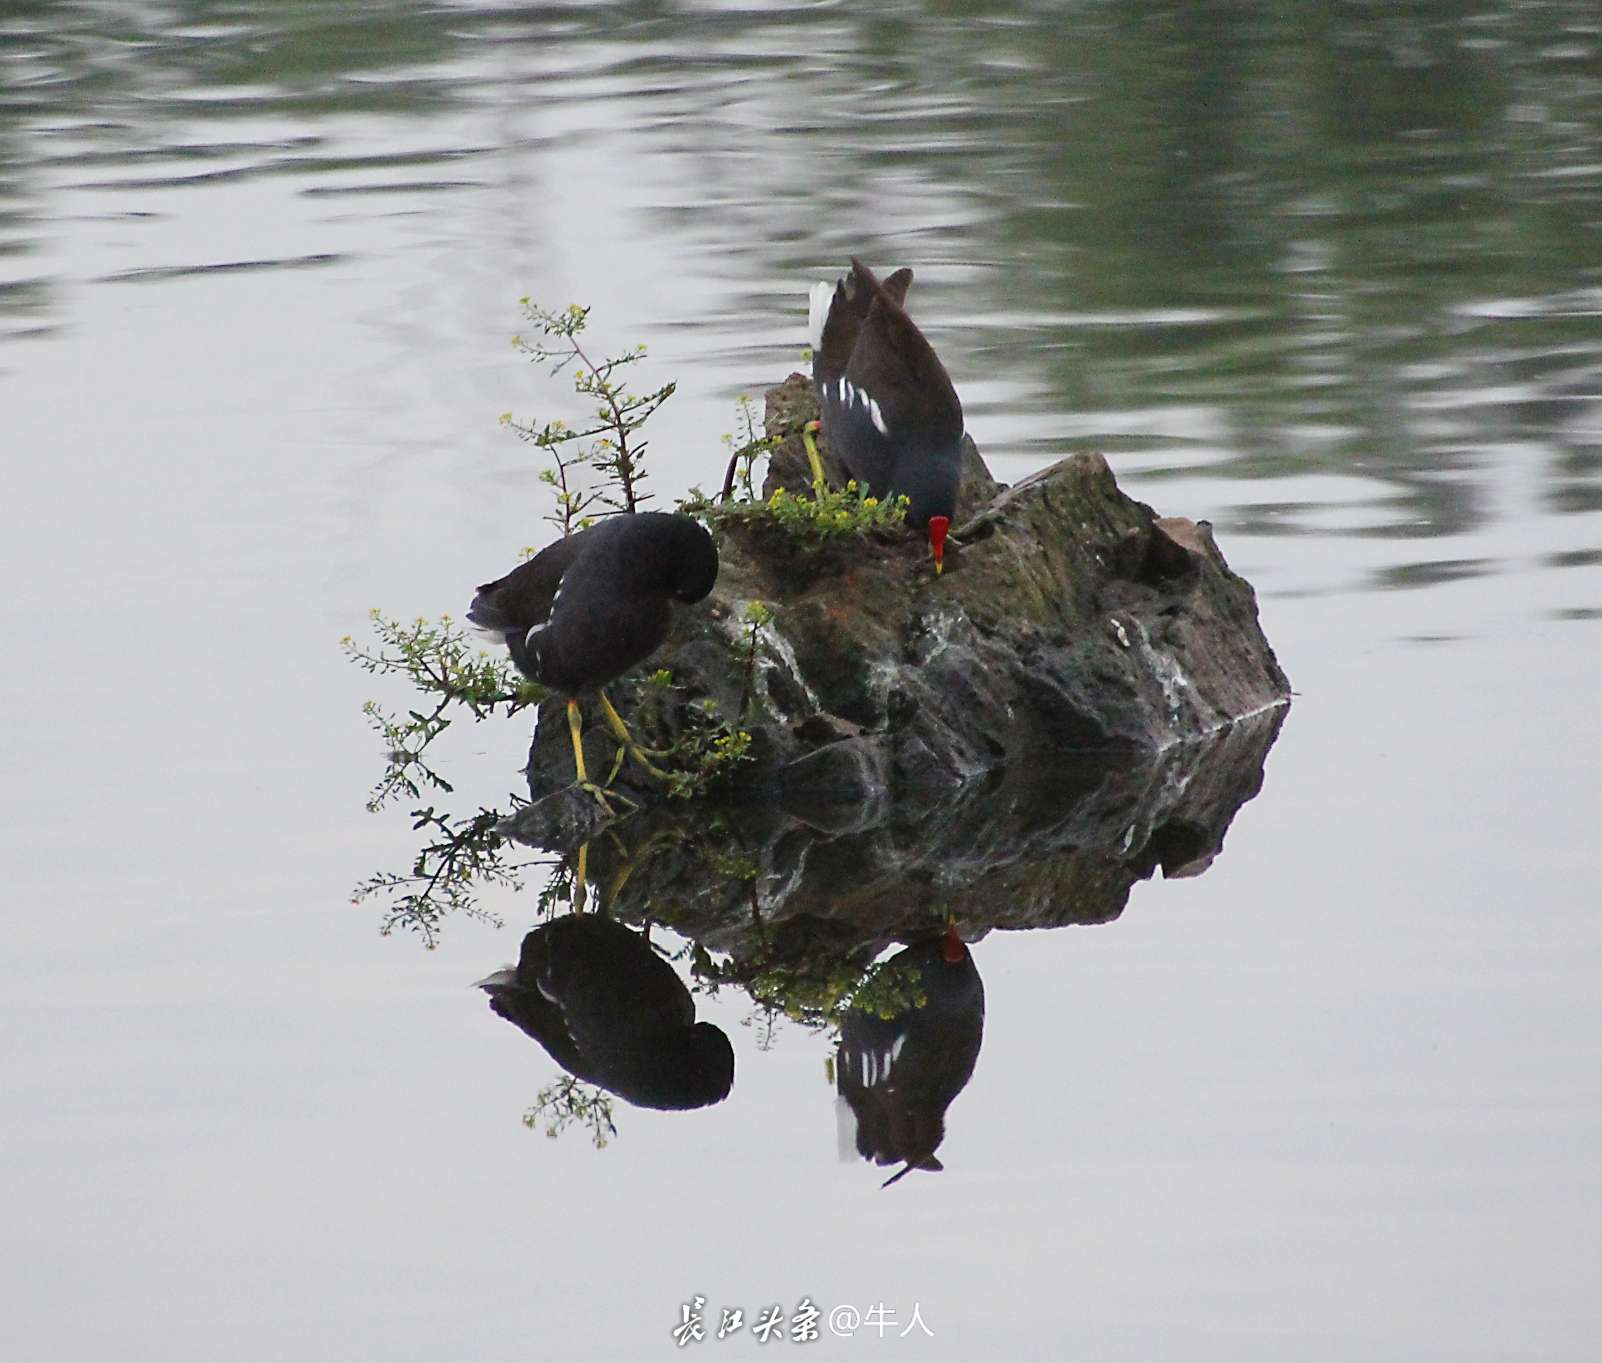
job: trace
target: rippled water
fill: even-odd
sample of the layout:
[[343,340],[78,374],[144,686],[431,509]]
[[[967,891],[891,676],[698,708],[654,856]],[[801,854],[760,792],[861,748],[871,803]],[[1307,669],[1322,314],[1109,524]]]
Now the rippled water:
[[[920,1357],[1587,1358],[1595,1343],[1599,1030],[1594,680],[1602,575],[1602,25],[1589,4],[1347,6],[470,4],[12,3],[0,15],[0,430],[7,474],[4,742],[13,969],[6,984],[6,1357],[655,1357],[693,1292],[719,1305],[922,1303]],[[1212,519],[1300,694],[1266,778],[1204,877],[1140,887],[1116,924],[985,938],[985,1050],[950,1115],[945,1171],[880,1193],[870,1169],[837,1165],[824,1039],[783,1027],[764,1051],[733,997],[706,1003],[737,1037],[738,1081],[729,1103],[692,1117],[628,1112],[608,1149],[529,1134],[517,1120],[550,1068],[465,985],[512,956],[532,901],[490,896],[506,930],[460,921],[426,954],[344,902],[358,879],[410,857],[410,830],[360,809],[378,757],[356,709],[372,686],[337,654],[369,606],[432,616],[540,531],[529,457],[498,416],[570,415],[562,388],[512,352],[519,297],[588,303],[601,341],[651,346],[652,376],[681,386],[653,424],[658,494],[719,477],[736,399],[800,366],[806,286],[852,253],[918,268],[911,303],[959,384],[972,434],[1003,479],[1080,448],[1106,451],[1124,487],[1165,512]],[[464,803],[503,799],[527,737],[516,723],[474,728],[449,768]],[[913,1352],[893,1331],[819,1350]]]

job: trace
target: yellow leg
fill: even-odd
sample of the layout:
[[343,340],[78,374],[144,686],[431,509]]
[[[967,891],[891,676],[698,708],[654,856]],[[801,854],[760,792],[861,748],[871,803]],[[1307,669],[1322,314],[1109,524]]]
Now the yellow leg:
[[[574,753],[577,784],[593,796],[609,814],[614,812],[606,792],[589,780],[585,766],[582,743],[582,718],[579,703],[576,698],[570,698],[567,703],[567,712]],[[632,808],[638,808],[637,804],[618,793],[614,798],[622,800]]]
[[648,761],[644,755],[644,751],[635,743],[624,722],[613,706],[604,691],[598,691],[598,699],[604,716],[609,727],[630,755],[646,772],[662,780],[668,779],[667,774]]
[[576,698],[570,698],[567,702],[567,713],[575,760],[576,779],[580,785],[587,786],[591,784],[588,779],[584,758],[581,733],[582,721],[579,703]]
[[631,753],[636,754],[642,753],[651,757],[662,757],[668,755],[667,750],[651,749],[635,743],[624,722],[613,706],[603,690],[598,692],[599,699],[603,709],[603,715],[612,731],[628,748]]
[[679,840],[675,834],[658,832],[631,851],[613,834],[607,830],[622,860],[622,865],[608,887],[605,902],[607,906],[614,904],[633,874],[637,866],[648,864],[660,848],[674,844]]
[[805,424],[802,429],[802,436],[811,468],[814,488],[821,492],[825,487],[826,482],[818,449],[815,440],[815,433],[821,429],[821,422],[814,420]]
[[577,856],[574,879],[573,896],[574,913],[581,913],[585,910],[587,897],[587,867],[588,841],[580,845]]

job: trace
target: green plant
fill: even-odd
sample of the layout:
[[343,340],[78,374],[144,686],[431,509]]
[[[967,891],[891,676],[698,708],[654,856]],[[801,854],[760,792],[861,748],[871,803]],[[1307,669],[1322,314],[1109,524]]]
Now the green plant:
[[[575,304],[556,312],[521,299],[525,315],[539,329],[536,339],[513,338],[518,348],[556,373],[571,368],[575,392],[596,403],[594,420],[576,428],[559,419],[536,425],[504,416],[501,420],[553,461],[538,476],[553,489],[557,509],[549,518],[566,535],[590,523],[596,511],[633,512],[650,498],[640,488],[646,477],[641,426],[676,389],[671,382],[644,394],[631,393],[621,372],[645,356],[644,346],[595,362],[581,339],[590,310]],[[396,714],[370,699],[363,710],[385,744],[387,766],[367,805],[377,811],[399,794],[419,799],[425,789],[448,792],[453,788],[424,758],[425,751],[450,727],[452,707],[461,707],[480,720],[504,706],[507,714],[545,699],[547,690],[521,677],[507,656],[482,649],[447,616],[404,624],[375,609],[370,613],[377,646],[342,639],[345,654],[371,674],[399,676],[432,703]],[[699,775],[709,775],[733,765],[742,749],[736,734],[698,754]],[[760,445],[749,403],[742,410],[747,447]],[[600,481],[588,487],[579,481],[583,469]],[[690,794],[705,783],[688,772]],[[672,789],[681,794],[687,785],[682,779]]]
[[534,1102],[522,1118],[523,1124],[531,1130],[542,1126],[547,1139],[556,1139],[570,1126],[577,1125],[589,1131],[593,1145],[603,1150],[618,1133],[612,1115],[612,1100],[609,1094],[570,1075],[564,1075],[541,1089]]
[[387,936],[400,929],[417,934],[430,950],[437,944],[440,923],[447,914],[459,913],[498,925],[500,921],[477,904],[478,887],[492,883],[516,890],[522,887],[520,872],[527,863],[513,863],[507,841],[498,830],[503,818],[499,810],[481,809],[472,816],[453,820],[430,807],[413,811],[414,829],[429,829],[434,836],[415,856],[409,874],[377,873],[355,889],[351,902],[358,903],[379,894],[389,899],[380,931]]
[[719,705],[714,699],[704,698],[684,708],[685,728],[668,752],[674,763],[667,771],[666,791],[672,799],[688,799],[705,793],[738,766],[749,759],[752,735],[746,730],[731,726],[722,719]]
[[750,397],[742,393],[738,399],[738,425],[736,433],[724,435],[723,442],[731,451],[720,500],[727,502],[734,491],[737,477],[745,502],[754,501],[756,497],[753,484],[753,472],[756,459],[777,447],[783,441],[781,436],[761,433],[759,421]]
[[749,626],[749,633],[746,644],[739,712],[739,718],[743,720],[755,688],[756,661],[760,631],[773,620],[772,610],[762,601],[750,601],[745,608],[744,617]]
[[[368,796],[367,807],[376,812],[401,796],[417,802],[411,818],[427,839],[406,874],[379,873],[356,888],[355,898],[388,897],[383,932],[401,928],[418,933],[432,947],[443,916],[454,911],[488,918],[476,905],[475,887],[488,883],[521,888],[493,809],[458,819],[421,804],[429,793],[452,794],[453,786],[429,761],[430,747],[465,713],[476,721],[497,714],[511,714],[546,699],[548,690],[522,677],[505,653],[483,647],[448,616],[404,622],[371,610],[372,640],[359,642],[347,635],[340,643],[347,657],[373,676],[398,679],[415,694],[411,705],[395,710],[369,699],[362,710],[384,744],[385,770]],[[590,311],[576,304],[554,312],[524,300],[521,305],[538,334],[513,339],[523,353],[558,373],[570,370],[574,391],[593,404],[594,417],[575,426],[558,419],[536,424],[503,416],[503,423],[550,458],[538,477],[552,489],[556,505],[549,519],[567,536],[602,514],[634,512],[646,503],[643,424],[676,389],[672,382],[639,395],[628,390],[626,370],[645,356],[644,346],[595,362],[582,339]],[[749,757],[751,734],[721,717],[714,701],[687,706],[669,751],[668,795],[685,799],[710,789]],[[734,463],[744,468],[744,489],[750,495],[752,462],[774,443],[760,434],[752,404],[742,398]],[[541,914],[576,901],[574,866],[562,862],[539,896]],[[645,692],[673,687],[672,677],[662,670],[647,676]],[[748,678],[754,665],[758,622],[754,619],[746,655]]]
[[841,537],[892,534],[904,528],[908,500],[903,496],[879,500],[851,479],[844,489],[818,488],[809,497],[779,487],[765,500],[719,500],[708,498],[696,488],[679,505],[679,511],[701,520],[716,531],[732,524],[775,528],[803,547],[818,547]]
[[732,984],[744,990],[757,1006],[744,1024],[757,1027],[762,1050],[771,1046],[780,1018],[813,1031],[836,1032],[850,1011],[862,1012],[887,1020],[926,1006],[927,994],[917,965],[892,959],[874,965],[864,958],[865,948],[858,946],[840,954],[819,943],[800,950],[793,941],[783,959],[769,956],[764,949],[751,956],[718,960],[697,944],[689,959],[700,990],[715,995],[722,984]]
[[[500,421],[552,459],[554,467],[542,469],[538,477],[553,489],[558,510],[547,519],[558,525],[565,536],[589,523],[595,507],[633,513],[651,498],[640,489],[647,476],[642,461],[648,443],[638,434],[649,417],[677,390],[672,381],[645,394],[631,393],[621,372],[647,355],[645,345],[595,363],[579,339],[587,323],[590,309],[574,304],[556,312],[542,308],[525,297],[520,302],[528,319],[539,329],[538,339],[515,336],[512,343],[534,361],[548,364],[553,375],[573,366],[572,380],[576,394],[595,401],[594,416],[576,429],[559,419],[539,423],[518,421],[508,412]],[[599,476],[599,484],[585,488],[578,483],[579,471],[585,467]]]
[[348,657],[369,674],[401,677],[417,691],[435,702],[431,710],[409,709],[401,719],[370,699],[362,710],[386,744],[386,770],[370,795],[366,807],[375,813],[399,793],[419,799],[424,786],[449,793],[453,787],[424,762],[423,752],[452,724],[447,712],[455,705],[467,710],[477,721],[504,707],[509,715],[544,698],[545,689],[521,677],[508,658],[492,655],[445,615],[434,621],[419,618],[407,624],[392,620],[376,609],[369,612],[377,647],[359,644],[348,634],[340,642]]

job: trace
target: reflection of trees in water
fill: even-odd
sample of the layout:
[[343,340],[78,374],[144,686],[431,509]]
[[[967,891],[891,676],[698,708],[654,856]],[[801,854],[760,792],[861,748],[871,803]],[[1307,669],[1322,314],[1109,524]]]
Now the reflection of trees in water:
[[[629,133],[613,155],[670,159],[680,184],[639,225],[673,251],[716,253],[722,297],[697,323],[709,337],[781,339],[805,273],[851,249],[948,269],[921,283],[933,338],[965,384],[994,386],[974,417],[1044,418],[1028,428],[1040,454],[1072,446],[1168,448],[1179,471],[1199,438],[1226,457],[1208,472],[1250,479],[1334,469],[1388,485],[1395,497],[1365,533],[1391,537],[1461,533],[1495,514],[1482,469],[1487,448],[1534,444],[1550,452],[1544,506],[1557,513],[1599,510],[1602,455],[1596,414],[1598,248],[1594,205],[1602,196],[1602,63],[1591,0],[1486,10],[1462,0],[1284,9],[1210,3],[1155,7],[1129,0],[1067,15],[1049,5],[943,3],[939,22],[885,4],[822,12],[654,4],[428,8],[405,4],[244,6],[185,0],[157,8],[10,4],[0,25],[0,236],[17,246],[42,230],[27,208],[44,183],[123,178],[144,159],[167,182],[180,162],[219,177],[318,172],[337,190],[361,167],[506,153],[539,157],[547,141],[504,127],[505,144],[441,148],[408,129],[385,152],[346,156],[322,121],[359,113],[421,121],[447,105],[570,111],[582,128]],[[230,141],[231,118],[298,119],[290,140]],[[1281,504],[1241,513],[1249,529],[1283,532],[1307,506]],[[8,285],[8,310],[48,311],[48,280]],[[798,230],[796,188],[815,190],[805,230]]]
[[[1216,409],[1226,424],[1218,443],[1238,452],[1222,471],[1251,477],[1331,466],[1397,484],[1396,518],[1431,536],[1463,531],[1490,513],[1474,475],[1487,443],[1538,440],[1563,445],[1581,396],[1569,395],[1576,361],[1594,368],[1602,347],[1560,295],[1598,274],[1593,215],[1599,179],[1591,152],[1602,129],[1596,56],[1555,55],[1553,16],[1474,15],[1457,3],[1327,11],[1323,25],[1242,6],[1121,7],[1084,34],[1070,63],[1096,97],[1091,108],[1059,127],[1021,121],[1020,133],[1041,143],[1034,160],[1053,177],[1062,239],[1080,252],[1079,262],[1033,282],[1065,312],[1090,311],[1126,324],[1081,327],[1072,345],[1055,351],[1054,388],[1079,394],[1084,406],[1111,412]],[[1534,315],[1504,321],[1488,303],[1544,298]],[[1021,251],[1042,227],[1032,221],[1016,233]],[[1195,309],[1167,320],[1153,309]],[[1093,436],[1095,416],[1076,424]]]

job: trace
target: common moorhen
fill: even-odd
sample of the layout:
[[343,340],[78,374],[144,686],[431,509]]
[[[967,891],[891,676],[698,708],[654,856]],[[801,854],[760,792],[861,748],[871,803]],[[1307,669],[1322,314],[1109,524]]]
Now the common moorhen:
[[477,628],[502,638],[520,672],[566,696],[578,783],[600,796],[588,778],[583,758],[579,694],[595,690],[609,726],[637,761],[650,768],[600,686],[648,658],[664,642],[671,624],[671,602],[694,603],[710,594],[718,573],[718,551],[705,528],[683,515],[645,512],[612,516],[554,543],[503,577],[478,587],[467,617]]
[[[851,257],[851,271],[832,286],[822,281],[813,288],[809,307],[815,383],[820,394],[821,425],[847,471],[876,497],[907,496],[909,524],[927,531],[937,574],[943,569],[945,539],[955,513],[960,479],[964,422],[961,405],[946,369],[903,307],[913,272],[904,267],[881,281],[858,259]],[[815,481],[822,481],[821,466],[808,433],[807,440]]]

